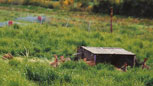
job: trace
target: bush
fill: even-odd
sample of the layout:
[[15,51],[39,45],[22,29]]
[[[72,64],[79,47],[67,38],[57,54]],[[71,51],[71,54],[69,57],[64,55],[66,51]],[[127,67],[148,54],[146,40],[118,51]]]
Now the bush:
[[19,5],[29,5],[38,6],[50,8],[53,8],[53,4],[47,1],[46,3],[46,0],[6,0],[4,1],[0,1],[0,3],[8,4]]
[[94,6],[93,11],[93,12],[97,13],[101,13],[110,14],[110,7],[113,7],[114,9],[114,14],[117,15],[133,16],[136,17],[151,17],[152,19],[153,15],[153,11],[152,13],[153,5],[152,0],[123,0],[123,2],[122,2],[118,4],[119,3],[114,3],[109,0],[103,0],[99,2],[99,4]]
[[110,8],[112,5],[110,1],[106,0],[103,0],[99,2],[99,4],[94,6],[93,8],[93,12],[98,13],[104,13],[109,14],[110,12]]

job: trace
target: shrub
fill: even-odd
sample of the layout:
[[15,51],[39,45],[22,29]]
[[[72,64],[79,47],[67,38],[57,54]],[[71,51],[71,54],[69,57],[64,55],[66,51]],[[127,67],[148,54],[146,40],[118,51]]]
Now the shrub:
[[112,5],[112,3],[108,0],[103,0],[99,2],[99,4],[94,6],[93,8],[93,12],[98,13],[104,13],[109,14],[110,12],[110,8]]
[[119,3],[114,3],[109,0],[101,0],[98,5],[95,5],[93,9],[93,12],[98,13],[104,13],[108,14],[110,13],[110,9],[108,8],[113,7],[114,9],[114,14],[119,15],[132,16],[137,17],[153,17],[152,14],[153,16],[153,13],[151,9],[153,9],[153,5],[152,0],[123,0],[123,2],[121,2],[118,4]]

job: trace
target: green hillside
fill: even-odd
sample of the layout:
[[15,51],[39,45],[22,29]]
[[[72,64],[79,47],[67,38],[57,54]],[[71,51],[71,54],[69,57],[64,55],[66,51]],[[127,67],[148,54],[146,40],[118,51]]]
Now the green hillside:
[[[9,7],[1,4],[0,9],[0,22],[11,20],[14,20],[19,17],[32,16],[36,16],[43,15],[47,17],[47,22],[43,24],[20,21],[21,23],[12,26],[0,27],[0,53],[1,57],[7,53],[11,53],[15,57],[22,57],[25,59],[22,61],[16,59],[8,61],[6,59],[5,61],[0,59],[0,82],[2,86],[53,86],[115,86],[153,86],[153,69],[147,70],[142,70],[141,67],[132,68],[128,68],[128,72],[121,72],[116,70],[113,66],[105,64],[100,64],[94,67],[89,67],[83,61],[75,62],[71,61],[63,64],[57,68],[53,68],[49,66],[47,62],[32,62],[26,61],[30,58],[49,59],[53,59],[53,55],[55,54],[59,56],[63,55],[66,57],[70,57],[73,59],[76,52],[76,48],[79,46],[109,47],[118,47],[123,48],[136,54],[138,60],[142,61],[145,57],[149,58],[147,64],[151,67],[153,67],[153,20],[149,19],[141,19],[128,17],[116,16],[113,17],[113,33],[110,33],[110,19],[109,15],[100,15],[91,13],[83,12],[72,12],[60,10],[56,10],[30,6],[15,6]],[[29,55],[28,59],[25,56],[27,51],[29,51]]]

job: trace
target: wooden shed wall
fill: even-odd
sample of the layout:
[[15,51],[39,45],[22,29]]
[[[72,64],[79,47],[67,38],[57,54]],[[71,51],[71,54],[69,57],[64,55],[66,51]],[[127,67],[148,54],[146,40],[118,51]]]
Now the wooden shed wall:
[[112,64],[118,67],[122,67],[120,66],[124,65],[125,61],[128,65],[133,66],[135,65],[135,56],[133,55],[97,55],[96,62],[97,63],[106,63],[104,62]]
[[95,55],[90,52],[86,50],[81,47],[81,49],[80,47],[77,51],[78,55],[77,53],[77,58],[80,59],[87,58],[87,60],[93,60],[93,56]]
[[[122,67],[120,66],[124,65],[125,61],[128,65],[133,66],[135,65],[135,55],[119,55],[105,54],[97,54],[96,57],[96,64],[99,63],[106,63],[104,62],[112,64],[118,67]],[[77,50],[77,53],[79,53],[77,56],[78,60],[79,59],[87,58],[88,61],[94,61],[94,54],[89,51],[86,50],[81,47]]]

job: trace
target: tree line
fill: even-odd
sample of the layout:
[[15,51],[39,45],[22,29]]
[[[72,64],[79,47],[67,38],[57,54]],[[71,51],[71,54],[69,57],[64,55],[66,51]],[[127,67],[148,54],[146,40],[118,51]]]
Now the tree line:
[[152,18],[153,16],[153,10],[152,12],[153,6],[153,0],[123,0],[122,2],[118,3],[111,2],[110,0],[102,0],[98,2],[100,3],[99,4],[94,6],[93,8],[93,12],[98,13],[104,13],[109,14],[110,12],[110,7],[113,7],[114,11],[114,14],[119,15],[131,16],[136,17],[145,17]]
[[49,8],[68,8],[68,10],[72,10],[74,11],[79,10],[80,12],[80,9],[84,11],[84,10],[91,11],[95,13],[110,14],[110,7],[113,7],[114,11],[114,14],[117,15],[131,16],[136,17],[143,17],[152,18],[153,16],[153,10],[152,12],[153,6],[153,0],[0,0],[0,3],[10,4],[29,5],[39,6]]

